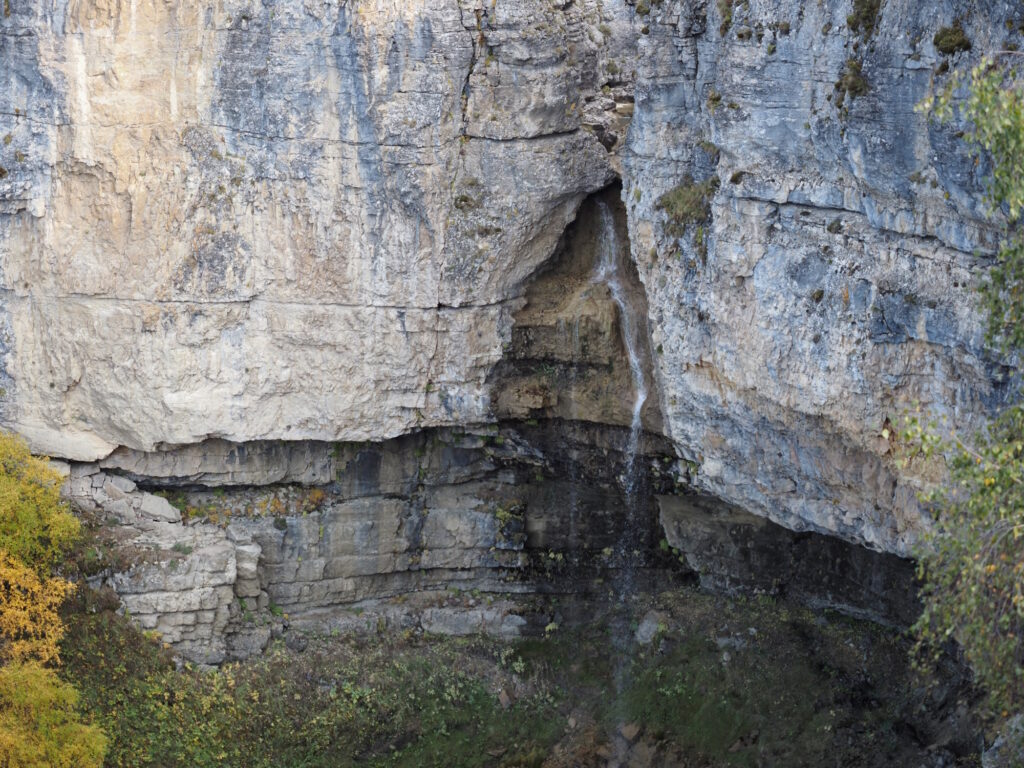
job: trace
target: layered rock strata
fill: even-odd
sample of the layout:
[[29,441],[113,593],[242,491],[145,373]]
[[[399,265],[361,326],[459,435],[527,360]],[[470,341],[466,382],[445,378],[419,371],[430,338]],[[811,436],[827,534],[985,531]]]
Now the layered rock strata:
[[[629,422],[634,383],[624,360],[619,312],[592,274],[596,200],[622,199],[616,227],[631,256],[619,259],[651,393],[642,415],[647,454],[667,457],[663,475],[797,532],[818,532],[902,556],[926,523],[914,493],[939,476],[933,467],[900,467],[895,439],[901,414],[917,402],[967,431],[1006,398],[1013,369],[986,349],[971,285],[998,241],[998,227],[980,201],[985,165],[972,162],[955,133],[913,110],[930,87],[986,50],[1020,43],[1021,20],[1006,3],[824,2],[660,0],[435,0],[316,3],[9,0],[0,19],[0,419],[36,449],[75,462],[70,492],[150,547],[148,536],[201,536],[234,553],[200,558],[205,539],[180,544],[203,572],[126,577],[117,586],[140,619],[212,660],[260,640],[232,639],[243,600],[287,601],[293,584],[300,612],[369,595],[347,582],[380,567],[390,595],[513,567],[490,553],[497,531],[477,519],[481,478],[453,483],[443,500],[406,489],[367,507],[325,446],[363,441],[386,453],[441,430],[513,420],[548,426],[515,461],[521,469],[540,443],[548,466],[576,466],[561,450],[597,456]],[[456,569],[431,561],[432,578],[410,577],[415,538],[399,525],[414,501],[460,519],[433,532],[460,552]],[[152,517],[171,514],[147,490],[213,495],[219,487],[244,514],[210,530]],[[317,516],[315,541],[302,516],[247,513],[276,483],[321,490],[332,500]],[[144,610],[145,582],[173,603],[201,583],[214,592],[182,611]],[[973,48],[945,55],[932,43],[936,32],[958,20]],[[539,521],[569,509],[570,481],[533,512]],[[164,622],[164,615],[192,615],[203,636]],[[593,443],[558,445],[567,422]],[[605,485],[627,466],[619,459],[603,466]],[[303,544],[286,557],[278,550],[289,535]],[[256,596],[251,560],[264,563]],[[639,517],[657,519],[650,499]]]

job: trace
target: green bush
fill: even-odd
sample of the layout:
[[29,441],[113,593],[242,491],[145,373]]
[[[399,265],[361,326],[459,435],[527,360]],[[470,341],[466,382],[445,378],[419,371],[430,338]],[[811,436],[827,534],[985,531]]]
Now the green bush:
[[81,723],[77,710],[78,694],[72,686],[60,680],[55,672],[36,663],[0,666],[0,765],[16,768],[101,768],[107,741],[98,727]]
[[[1024,408],[1019,401],[1004,410],[975,439],[941,438],[934,428],[912,418],[904,435],[912,447],[906,462],[945,458],[951,482],[928,496],[937,523],[918,551],[925,609],[916,627],[922,647],[939,648],[951,638],[959,642],[977,677],[987,691],[992,712],[1001,718],[1024,708],[1024,436]],[[1011,68],[985,58],[971,73],[967,100],[958,106],[969,127],[965,135],[978,152],[989,155],[992,172],[987,195],[993,211],[999,211],[1004,230],[1003,245],[987,278],[980,283],[981,297],[989,318],[987,340],[1009,352],[1024,350],[1024,242],[1021,231],[1024,208],[1024,88]],[[953,95],[964,78],[956,74],[943,91],[922,103],[920,110],[934,109],[935,116],[947,121],[953,114]]]
[[667,215],[665,231],[672,236],[681,236],[689,224],[699,224],[709,219],[711,214],[711,201],[720,184],[718,177],[713,176],[701,182],[695,182],[691,176],[687,176],[683,182],[661,196],[656,202],[655,209],[664,211]]
[[943,27],[936,33],[933,39],[933,43],[940,52],[945,55],[951,55],[961,51],[966,51],[971,49],[971,44],[962,27],[958,20],[952,27]]
[[70,550],[80,533],[79,521],[68,512],[60,497],[61,477],[50,468],[46,460],[32,456],[25,442],[18,436],[0,432],[0,548],[43,575],[48,574],[64,554]]
[[847,25],[854,33],[861,33],[865,40],[872,35],[876,26],[882,0],[854,0],[853,11],[847,18]]

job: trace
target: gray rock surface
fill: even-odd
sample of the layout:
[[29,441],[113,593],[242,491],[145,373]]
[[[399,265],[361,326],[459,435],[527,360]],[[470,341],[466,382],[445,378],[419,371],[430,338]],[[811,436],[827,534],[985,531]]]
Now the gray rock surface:
[[[631,393],[615,361],[615,313],[587,290],[566,291],[559,307],[551,256],[568,253],[563,235],[585,199],[621,176],[626,229],[638,276],[632,308],[645,307],[654,390],[643,425],[670,438],[682,474],[704,491],[797,531],[816,531],[904,555],[925,523],[914,493],[937,476],[934,467],[898,468],[890,429],[915,400],[967,430],[1006,396],[1005,367],[985,350],[971,285],[997,238],[979,200],[985,165],[975,166],[951,127],[937,127],[913,110],[946,60],[930,42],[938,27],[961,18],[974,50],[950,59],[954,68],[1018,36],[1009,2],[886,0],[871,30],[850,28],[851,0],[734,2],[729,25],[711,1],[404,0],[271,4],[239,0],[154,4],[25,0],[0,19],[0,419],[29,438],[35,449],[74,461],[68,493],[154,537],[175,515],[127,482],[173,487],[327,483],[340,464],[329,441],[380,441],[426,428],[541,415],[625,424]],[[411,556],[399,520],[415,483],[404,469],[413,458],[387,454],[376,486],[398,483],[394,503],[362,503],[359,472],[342,478],[344,504],[274,530],[262,519],[220,559],[237,569],[237,546],[257,546],[278,599],[363,593],[354,578],[401,568]],[[494,522],[479,516],[472,486],[436,496],[420,560],[440,572],[485,563]],[[537,382],[573,312],[590,326],[587,366],[611,369],[576,402]],[[658,200],[681,183],[718,179],[704,224],[673,228]],[[187,614],[219,626],[234,588],[257,600],[252,575],[225,580],[196,571],[195,588],[207,590]],[[861,68],[863,94],[836,87],[852,61]],[[311,548],[300,565],[279,558],[291,543]],[[496,375],[512,363],[516,381]]]
[[1013,768],[1024,763],[1024,716],[1016,715],[1004,724],[1000,732],[989,749],[985,751],[982,757],[983,768]]
[[[794,529],[823,532],[904,554],[923,524],[915,496],[928,468],[901,471],[893,457],[893,429],[915,402],[966,431],[1007,393],[996,378],[1005,371],[984,349],[972,281],[994,244],[996,229],[985,221],[979,193],[984,164],[976,168],[952,127],[937,127],[915,111],[940,65],[968,66],[964,53],[948,61],[931,44],[937,28],[961,17],[976,54],[1020,37],[1003,23],[1013,11],[1009,3],[884,1],[871,33],[849,28],[850,0],[801,3],[776,1],[735,3],[726,29],[715,3],[653,2],[638,44],[636,106],[622,158],[633,253],[646,289],[666,430],[685,457],[700,467],[694,480],[702,489]],[[675,235],[657,201],[687,179],[718,179],[707,221]],[[855,98],[836,87],[851,60],[860,66],[866,92]]]
[[599,60],[615,40],[596,31],[602,17],[596,2],[576,4],[423,1],[263,4],[240,0],[214,5],[196,0],[173,6],[91,2],[71,3],[16,2],[0,21],[0,221],[3,420],[43,452],[79,460],[102,459],[120,446],[136,451],[201,442],[211,435],[232,440],[378,440],[430,425],[483,421],[489,417],[486,375],[500,355],[521,283],[549,256],[581,199],[612,179],[611,159],[593,131],[582,130],[584,103],[592,124],[616,103],[600,93]]

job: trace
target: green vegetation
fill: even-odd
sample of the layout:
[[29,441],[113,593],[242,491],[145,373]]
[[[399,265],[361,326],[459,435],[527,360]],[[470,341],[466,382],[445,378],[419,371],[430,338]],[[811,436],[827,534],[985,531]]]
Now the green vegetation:
[[59,559],[72,548],[79,534],[79,522],[63,507],[58,496],[62,478],[42,459],[32,456],[23,440],[5,433],[0,434],[0,658],[4,663],[0,668],[0,763],[11,768],[99,768],[105,749],[105,738],[100,729],[82,722],[76,709],[77,693],[71,685],[60,681],[52,667],[60,662],[58,645],[66,629],[57,611],[75,585],[51,574]]
[[553,617],[536,637],[509,644],[483,637],[443,638],[396,634],[364,637],[310,637],[305,652],[290,651],[278,641],[260,658],[207,671],[188,667],[176,672],[169,651],[141,634],[92,592],[69,608],[63,676],[79,685],[83,702],[110,736],[106,766],[181,768],[289,766],[489,767],[603,765],[596,757],[625,723],[633,723],[645,748],[660,750],[666,764],[724,766],[860,764],[857,754],[890,756],[892,765],[919,765],[922,752],[906,753],[906,731],[921,708],[925,679],[906,669],[906,645],[898,635],[836,616],[822,616],[767,599],[726,599],[686,589],[658,596],[659,623],[650,646],[636,645],[629,619],[587,603],[587,625],[572,627],[558,619],[558,604],[538,603],[538,611]]
[[639,0],[636,4],[636,13],[641,16],[646,16],[650,14],[653,7],[656,7],[661,4],[662,0]]
[[2,433],[0,437],[0,548],[42,574],[48,573],[71,548],[80,533],[80,526],[76,518],[69,514],[60,499],[59,491],[62,480],[48,465],[46,461],[32,456],[25,442],[13,435]]
[[716,6],[721,18],[719,32],[721,36],[726,35],[732,23],[733,5],[733,0],[716,0]]
[[875,30],[882,0],[854,0],[853,11],[847,18],[847,25],[853,32],[861,34],[864,39],[871,37]]
[[[1001,718],[1024,708],[1024,465],[1024,407],[1019,402],[1000,413],[981,434],[969,440],[954,434],[947,441],[935,429],[912,417],[903,436],[909,443],[906,463],[945,459],[951,482],[928,497],[936,518],[935,529],[918,552],[923,588],[924,611],[916,627],[922,647],[938,648],[949,639],[958,640],[979,681],[987,690],[992,714]],[[988,275],[980,283],[981,300],[989,318],[988,340],[1008,353],[1024,349],[1024,244],[1021,231],[1024,208],[1024,88],[1015,69],[987,58],[969,73],[967,100],[956,105],[968,126],[964,135],[977,151],[990,157],[992,173],[987,192],[989,202],[1004,223],[1003,244]],[[965,78],[955,74],[944,90],[922,103],[920,110],[933,110],[937,118],[950,121],[954,110],[953,94]]]
[[97,768],[102,764],[106,741],[99,729],[81,723],[77,713],[78,695],[73,686],[60,680],[51,670],[33,662],[0,667],[0,757],[3,765],[15,768]]
[[[899,756],[898,725],[909,717],[917,705],[911,693],[924,679],[906,671],[905,647],[897,637],[836,616],[825,619],[803,610],[765,598],[725,600],[685,590],[661,595],[663,620],[650,647],[633,646],[629,657],[609,654],[611,626],[598,621],[583,629],[563,628],[547,638],[520,641],[516,652],[530,670],[541,669],[576,702],[588,702],[588,714],[575,737],[577,761],[565,765],[591,765],[582,758],[624,723],[635,723],[648,740],[664,745],[655,764],[710,766],[802,766],[883,764],[859,760],[863,754],[892,756],[891,766],[916,764]],[[852,681],[865,676],[894,684],[890,692],[871,691],[872,705],[862,711],[848,692]],[[872,648],[871,669],[864,667],[864,648]],[[608,696],[618,680],[622,695]]]
[[713,176],[701,182],[696,182],[688,175],[683,182],[661,196],[656,202],[655,209],[664,211],[667,215],[665,231],[672,236],[681,236],[689,224],[698,224],[708,220],[711,214],[710,206],[712,198],[718,189],[720,183],[717,176]]
[[842,107],[846,96],[849,95],[851,99],[866,94],[870,89],[870,85],[862,73],[862,63],[856,59],[850,58],[846,63],[844,69],[835,85],[838,96],[835,101],[837,108]]
[[257,660],[244,664],[228,664],[213,672],[190,668],[176,672],[169,653],[110,611],[78,611],[68,619],[70,630],[65,642],[66,676],[80,686],[85,704],[111,735],[107,767],[143,768],[147,766],[329,767],[360,766],[524,766],[529,755],[552,744],[563,722],[553,717],[553,700],[549,695],[525,693],[505,712],[493,686],[509,685],[502,674],[492,680],[478,671],[495,653],[494,644],[483,640],[437,642],[372,638],[364,641],[321,638],[299,656],[278,643]]
[[455,199],[454,204],[456,208],[462,211],[466,211],[475,209],[479,207],[479,202],[473,197],[467,194],[460,194]]
[[936,48],[944,55],[951,55],[961,51],[966,51],[971,49],[971,44],[962,27],[961,23],[957,20],[952,27],[943,27],[934,35],[933,42]]

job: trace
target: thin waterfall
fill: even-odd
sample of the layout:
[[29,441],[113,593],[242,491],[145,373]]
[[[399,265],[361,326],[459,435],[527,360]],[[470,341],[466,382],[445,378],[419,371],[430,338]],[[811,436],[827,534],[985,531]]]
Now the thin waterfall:
[[[560,331],[566,336],[570,351],[569,380],[569,419],[574,425],[578,419],[577,388],[578,367],[581,356],[580,333],[581,318],[577,316],[572,320],[571,331],[567,329],[560,319],[559,324]],[[574,564],[578,562],[579,535],[578,530],[579,506],[579,467],[576,457],[570,449],[569,456],[569,521],[567,542],[568,548],[568,556]]]
[[[591,282],[606,285],[618,311],[620,331],[633,381],[634,395],[630,431],[625,460],[626,469],[623,485],[625,508],[624,528],[616,554],[617,568],[612,580],[612,587],[619,607],[612,619],[611,641],[617,652],[614,673],[615,695],[621,696],[631,682],[631,616],[630,601],[635,590],[635,576],[643,535],[637,519],[637,476],[640,433],[642,429],[641,413],[648,395],[648,388],[639,348],[639,339],[634,316],[628,304],[620,273],[620,247],[613,212],[605,200],[597,200],[600,229],[598,236],[598,262]],[[616,756],[613,765],[623,765],[630,745],[615,733]]]
[[627,447],[625,491],[627,504],[632,504],[635,487],[636,466],[640,435],[642,428],[641,413],[648,395],[647,383],[638,346],[638,336],[634,318],[629,308],[619,274],[619,241],[613,211],[603,199],[597,201],[601,229],[598,246],[599,259],[591,282],[605,284],[618,310],[622,340],[625,347],[634,386],[634,396],[629,443]]

